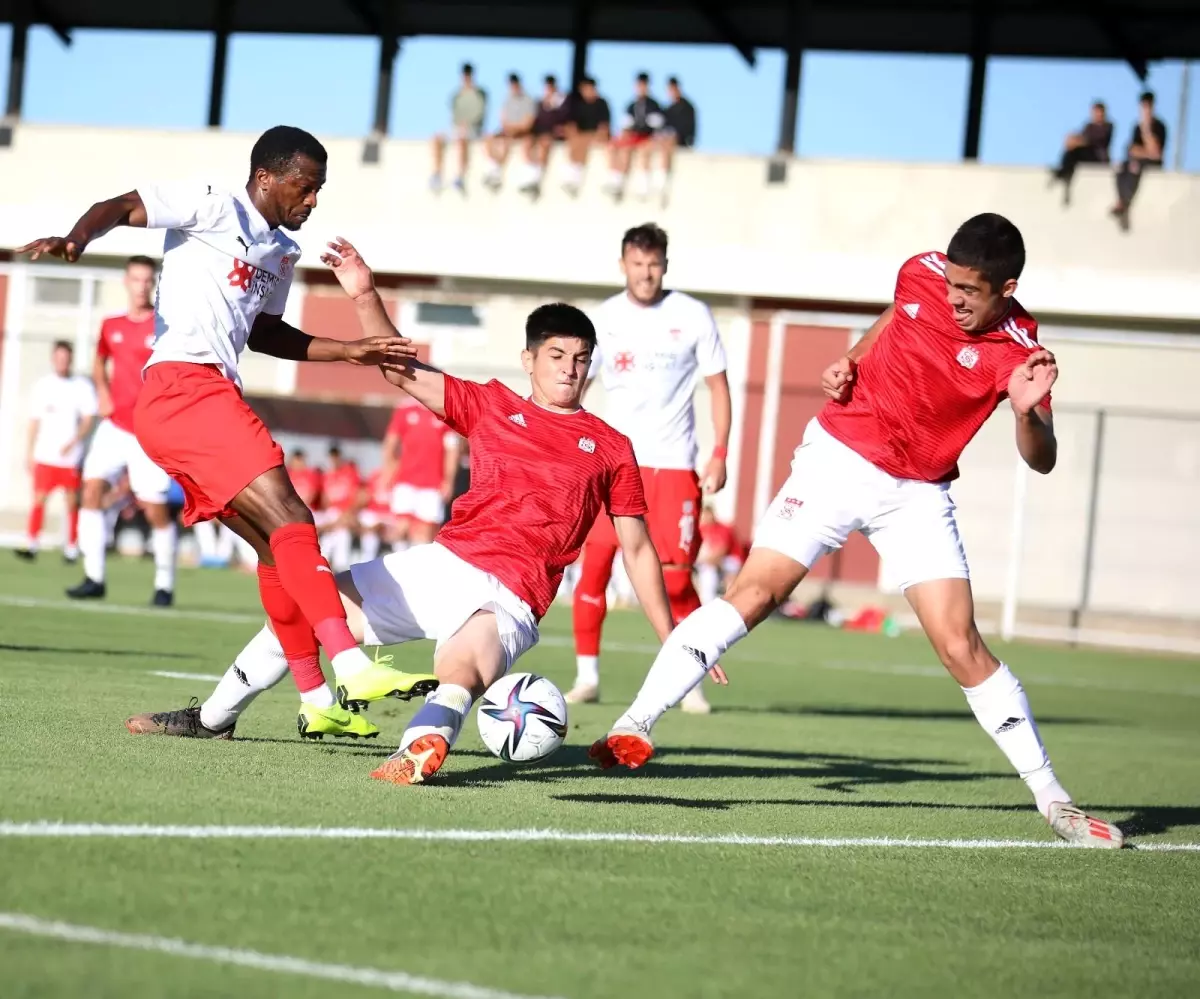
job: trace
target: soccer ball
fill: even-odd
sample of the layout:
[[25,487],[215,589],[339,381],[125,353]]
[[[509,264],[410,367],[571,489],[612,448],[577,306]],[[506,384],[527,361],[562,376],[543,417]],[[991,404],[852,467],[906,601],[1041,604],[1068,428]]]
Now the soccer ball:
[[504,677],[491,686],[480,701],[476,717],[481,738],[489,750],[501,759],[511,763],[531,763],[547,758],[563,744],[567,731],[567,708],[562,694],[553,683],[544,677],[530,673],[518,673]]

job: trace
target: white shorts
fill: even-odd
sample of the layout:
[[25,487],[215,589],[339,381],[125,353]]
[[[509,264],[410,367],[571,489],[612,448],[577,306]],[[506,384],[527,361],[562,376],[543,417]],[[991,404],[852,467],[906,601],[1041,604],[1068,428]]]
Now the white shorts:
[[350,568],[352,579],[361,599],[365,622],[363,645],[391,645],[424,638],[435,640],[438,648],[459,631],[475,612],[486,609],[494,613],[507,669],[539,641],[538,623],[530,607],[493,576],[467,563],[438,543],[419,545]]
[[326,508],[317,511],[313,511],[314,524],[319,531],[331,527],[339,521],[347,511],[339,509]]
[[853,530],[863,532],[881,556],[885,580],[903,590],[918,583],[937,579],[956,578],[969,579],[969,570],[954,515],[955,508],[947,483],[933,483],[892,477],[832,436],[813,418],[806,429],[803,441],[794,454],[790,475],[757,526],[753,545],[786,555],[811,569],[821,556],[842,547]]
[[114,483],[123,471],[128,471],[131,490],[138,499],[150,503],[166,503],[171,478],[146,455],[133,433],[119,428],[108,418],[99,424],[93,437],[83,465],[82,474],[84,481],[98,479]]
[[393,490],[391,502],[391,511],[398,516],[409,517],[426,524],[439,525],[444,521],[445,505],[439,490],[431,488],[420,488],[404,483],[397,483]]

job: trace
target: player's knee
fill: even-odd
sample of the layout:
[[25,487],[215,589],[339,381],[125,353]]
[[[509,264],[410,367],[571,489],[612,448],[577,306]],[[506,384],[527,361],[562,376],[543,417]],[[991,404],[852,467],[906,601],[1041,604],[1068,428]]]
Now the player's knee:
[[723,599],[732,605],[741,615],[749,627],[753,627],[772,613],[786,598],[788,594],[780,595],[770,581],[754,578],[745,578],[744,574],[734,581],[724,595]]
[[987,648],[977,630],[973,627],[963,630],[958,629],[938,637],[933,643],[939,658],[948,671],[964,686],[974,686],[986,679],[996,669],[996,661]]

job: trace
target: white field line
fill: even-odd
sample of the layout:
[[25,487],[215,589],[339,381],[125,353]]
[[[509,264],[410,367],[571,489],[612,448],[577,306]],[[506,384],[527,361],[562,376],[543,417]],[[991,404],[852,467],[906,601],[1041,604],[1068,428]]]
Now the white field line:
[[165,678],[192,681],[219,681],[222,677],[216,674],[207,674],[183,672],[165,671],[150,671],[150,675]]
[[[0,595],[0,606],[124,615],[162,619],[187,620],[237,624],[262,624],[262,614],[197,611],[90,602],[84,603]],[[791,660],[778,657],[762,657],[738,653],[737,661],[749,664],[823,669],[871,674],[922,677],[942,680],[947,674],[941,667],[929,665],[897,664],[839,660]],[[1022,681],[1035,685],[1085,689],[1115,693],[1131,693],[1158,696],[1200,697],[1200,687],[1183,685],[1170,690],[1082,677],[1030,675],[1021,673]],[[647,643],[607,642],[604,647],[609,651],[639,654],[653,657],[659,650],[658,646]],[[571,636],[543,632],[538,643],[551,648],[573,648]]]
[[170,938],[110,931],[99,928],[45,920],[17,913],[0,912],[0,929],[50,939],[159,953],[215,963],[378,988],[394,992],[460,999],[538,999],[533,997],[462,983],[409,974],[402,972],[317,962],[291,956],[266,954],[251,950],[211,946]]
[[[425,829],[252,826],[194,826],[0,821],[0,838],[97,838],[404,840],[468,842],[544,842],[757,847],[814,847],[833,848],[858,847],[945,849],[1020,849],[1071,848],[1064,841],[1052,840],[944,839],[913,839],[886,837],[815,838],[782,836],[768,837],[738,835],[682,835],[536,829]],[[1200,843],[1150,843],[1136,847],[1144,852],[1200,852]]]

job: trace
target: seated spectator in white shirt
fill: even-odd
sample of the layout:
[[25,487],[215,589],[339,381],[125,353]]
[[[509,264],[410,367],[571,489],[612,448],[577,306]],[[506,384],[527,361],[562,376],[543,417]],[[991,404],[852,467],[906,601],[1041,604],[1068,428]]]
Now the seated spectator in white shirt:
[[606,145],[610,138],[611,114],[608,102],[598,94],[595,79],[585,78],[580,81],[578,89],[568,100],[568,109],[565,131],[568,147],[568,163],[563,188],[571,195],[576,195],[582,183],[584,169],[592,147]]
[[[486,110],[486,92],[476,85],[472,64],[463,64],[461,71],[461,85],[451,96],[452,124],[451,135],[458,149],[458,173],[454,182],[455,188],[461,192],[465,189],[465,178],[468,162],[468,142],[481,136]],[[443,133],[434,137],[434,170],[429,183],[435,192],[441,189],[444,157],[448,137]]]
[[631,168],[634,150],[639,150],[639,162],[642,168],[635,190],[640,197],[649,194],[650,155],[653,148],[653,139],[665,123],[661,107],[649,93],[650,76],[643,72],[635,78],[635,99],[627,108],[621,124],[621,131],[610,143],[610,175],[604,190],[618,197],[622,192],[625,180]]
[[500,116],[500,129],[487,141],[487,154],[490,161],[483,183],[491,189],[500,188],[503,167],[515,141],[525,139],[531,134],[538,105],[533,98],[524,91],[520,78],[515,72],[508,77],[509,94],[501,109]]

